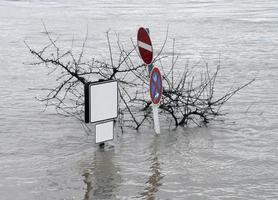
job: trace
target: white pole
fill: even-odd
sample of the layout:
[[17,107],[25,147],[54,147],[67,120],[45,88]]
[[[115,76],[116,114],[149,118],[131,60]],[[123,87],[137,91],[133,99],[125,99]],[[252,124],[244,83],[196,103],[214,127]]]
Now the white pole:
[[154,105],[154,103],[152,107],[153,109],[153,113],[154,123],[154,127],[156,134],[160,134],[160,127],[159,120],[158,109],[158,105]]

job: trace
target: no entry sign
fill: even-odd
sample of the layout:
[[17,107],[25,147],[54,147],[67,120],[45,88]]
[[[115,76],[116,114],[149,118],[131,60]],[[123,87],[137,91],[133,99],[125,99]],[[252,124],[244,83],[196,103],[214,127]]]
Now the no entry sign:
[[150,93],[151,99],[153,103],[154,104],[158,104],[160,102],[162,94],[162,80],[160,72],[158,68],[156,67],[154,67],[151,72],[150,77]]
[[145,28],[141,27],[142,28],[139,28],[137,35],[137,43],[139,50],[140,55],[142,59],[145,63],[146,64],[151,64],[153,60],[153,49],[150,37],[149,38],[149,34]]

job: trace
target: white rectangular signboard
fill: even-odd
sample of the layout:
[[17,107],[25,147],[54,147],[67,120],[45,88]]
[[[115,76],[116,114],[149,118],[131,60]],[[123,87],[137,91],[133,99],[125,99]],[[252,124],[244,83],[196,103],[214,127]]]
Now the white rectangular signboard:
[[102,81],[104,82],[99,82],[89,83],[85,88],[85,122],[89,123],[89,121],[93,123],[111,119],[117,118],[118,114],[118,85],[117,81]]
[[96,124],[96,143],[100,143],[111,140],[114,138],[114,121],[107,121],[109,122],[105,122],[100,124]]

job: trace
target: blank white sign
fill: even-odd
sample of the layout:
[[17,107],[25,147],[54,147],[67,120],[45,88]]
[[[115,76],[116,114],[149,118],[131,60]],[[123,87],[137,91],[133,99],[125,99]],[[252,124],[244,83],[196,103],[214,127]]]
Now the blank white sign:
[[96,124],[96,143],[99,143],[104,142],[110,140],[112,140],[114,137],[114,122],[112,121],[108,121],[110,122],[105,122],[100,124]]
[[94,84],[90,85],[90,120],[92,123],[102,121],[102,120],[113,119],[117,117],[118,115],[118,86],[117,81],[113,81],[111,82],[107,82],[96,84]]

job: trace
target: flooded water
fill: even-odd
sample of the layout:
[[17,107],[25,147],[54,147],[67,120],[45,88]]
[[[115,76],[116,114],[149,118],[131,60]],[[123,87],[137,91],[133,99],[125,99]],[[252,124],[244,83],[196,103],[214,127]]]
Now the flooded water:
[[[0,5],[0,168],[0,200],[18,199],[22,200],[43,199],[213,199],[278,199],[278,18],[278,1],[253,0],[231,1],[227,0],[201,1],[178,0],[170,1],[155,0],[129,1],[125,0],[105,1],[41,0],[9,1],[1,0]],[[228,113],[224,122],[216,122],[205,128],[179,128],[173,131],[163,127],[161,136],[156,136],[151,129],[142,129],[138,132],[128,129],[123,134],[116,130],[116,139],[100,151],[94,143],[94,135],[87,136],[78,121],[57,115],[51,109],[42,114],[43,106],[33,98],[42,93],[28,89],[45,87],[53,84],[53,79],[46,76],[46,70],[25,64],[34,61],[24,44],[24,40],[38,49],[47,42],[41,20],[44,21],[50,31],[61,36],[62,41],[68,42],[73,38],[78,42],[82,41],[88,27],[88,53],[97,57],[105,57],[108,53],[105,32],[109,29],[120,34],[122,41],[129,41],[131,36],[135,40],[138,27],[143,25],[150,28],[155,50],[158,51],[164,40],[167,27],[169,25],[169,39],[176,37],[176,50],[192,64],[203,56],[213,67],[220,54],[222,69],[218,84],[219,91],[223,91],[231,86],[246,82],[255,77],[256,81],[233,98],[223,109]]]

